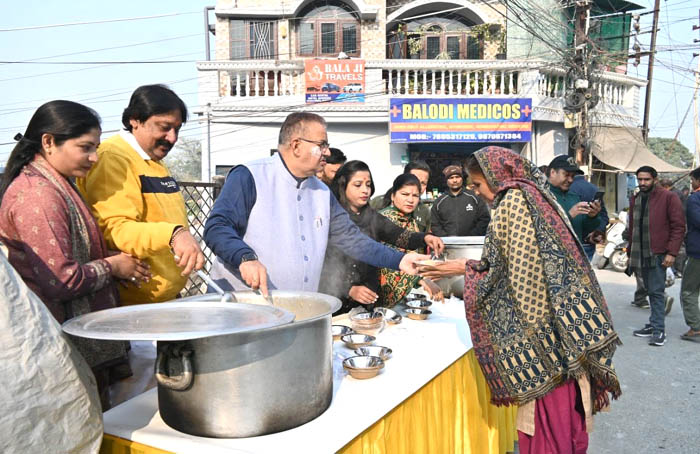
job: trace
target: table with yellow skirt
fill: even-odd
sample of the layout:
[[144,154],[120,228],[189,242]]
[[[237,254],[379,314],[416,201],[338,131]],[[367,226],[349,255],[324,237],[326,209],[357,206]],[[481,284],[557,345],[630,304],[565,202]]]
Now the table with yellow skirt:
[[[515,428],[516,407],[495,407],[489,403],[490,393],[473,351],[461,301],[453,299],[442,305],[434,305],[432,320],[416,321],[404,319],[402,325],[390,326],[378,335],[377,344],[391,347],[395,351],[381,375],[368,380],[356,380],[342,373],[342,358],[352,355],[339,341],[334,344],[334,396],[330,408],[316,419],[294,429],[270,435],[240,439],[212,439],[187,435],[167,427],[158,414],[156,390],[151,390],[105,413],[105,432],[101,454],[136,454],[178,452],[212,453],[217,452],[339,452],[345,454],[416,453],[448,453],[503,454],[513,451],[517,435]],[[367,406],[367,395],[376,396],[379,401]]]

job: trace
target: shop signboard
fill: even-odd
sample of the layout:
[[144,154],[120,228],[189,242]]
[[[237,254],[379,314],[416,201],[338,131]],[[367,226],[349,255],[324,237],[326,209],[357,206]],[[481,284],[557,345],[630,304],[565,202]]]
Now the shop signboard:
[[531,137],[532,98],[393,98],[390,100],[389,119],[390,141],[396,143],[419,142],[529,142]]
[[305,61],[305,100],[307,104],[322,103],[364,103],[365,97],[365,61],[352,59],[330,59],[326,60],[310,59]]

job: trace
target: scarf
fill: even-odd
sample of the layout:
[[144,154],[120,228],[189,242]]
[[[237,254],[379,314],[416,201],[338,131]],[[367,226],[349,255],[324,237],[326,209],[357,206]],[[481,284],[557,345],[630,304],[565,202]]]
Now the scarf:
[[622,392],[611,360],[616,348],[621,343],[613,328],[610,314],[598,282],[566,215],[546,186],[546,177],[532,163],[509,150],[498,147],[486,147],[476,152],[475,156],[487,181],[495,193],[494,208],[486,236],[481,262],[469,261],[465,278],[464,300],[475,352],[492,394],[492,402],[496,405],[523,404],[542,397],[567,380],[587,374],[590,379],[594,413],[609,405],[609,393],[615,400]]
[[[384,268],[380,269],[379,284],[379,299],[382,306],[389,307],[393,307],[405,297],[413,288],[417,286],[421,279],[418,275],[412,276],[402,272]],[[407,216],[392,205],[379,211],[379,213],[407,231],[415,232],[419,232],[417,221],[412,214]],[[386,245],[402,252],[409,252],[405,249],[388,244]]]
[[[62,197],[68,208],[68,212],[70,228],[70,239],[72,258],[81,265],[88,265],[96,267],[105,267],[102,262],[92,260],[92,248],[87,223],[76,203],[76,199],[83,202],[79,192],[72,182],[59,175],[43,157],[37,155],[35,159],[26,166],[42,176],[56,191]],[[120,359],[126,355],[126,343],[119,341],[108,341],[69,336],[71,341],[92,368],[113,360]],[[95,297],[94,293],[75,298],[65,303],[66,320],[88,313],[93,311],[91,302]],[[105,276],[96,282],[94,290],[96,291],[106,286],[110,275],[102,270],[98,275]],[[101,253],[102,258],[107,255],[105,243],[100,239]]]
[[637,224],[637,228],[633,228],[632,241],[632,245],[630,257],[630,267],[634,269],[649,268],[654,268],[656,264],[651,248],[649,221],[649,210],[650,194],[640,192],[636,198],[633,210],[633,222]]

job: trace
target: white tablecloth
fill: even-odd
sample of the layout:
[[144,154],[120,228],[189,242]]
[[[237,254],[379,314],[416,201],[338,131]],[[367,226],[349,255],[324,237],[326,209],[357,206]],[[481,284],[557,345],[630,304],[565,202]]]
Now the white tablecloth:
[[[105,433],[160,449],[180,453],[264,453],[279,452],[330,453],[340,449],[415,392],[471,349],[471,339],[462,301],[453,298],[444,304],[436,303],[431,307],[433,314],[426,321],[415,321],[404,317],[401,324],[389,326],[378,335],[375,344],[393,348],[393,357],[387,361],[383,373],[371,379],[357,380],[347,375],[342,366],[342,359],[355,354],[340,341],[335,342],[333,351],[334,391],[332,403],[328,410],[314,420],[291,430],[264,436],[240,439],[219,439],[191,436],[172,429],[163,422],[157,410],[157,391],[152,389],[104,413]],[[348,324],[346,315],[334,318],[334,324]],[[398,312],[404,313],[399,305]]]

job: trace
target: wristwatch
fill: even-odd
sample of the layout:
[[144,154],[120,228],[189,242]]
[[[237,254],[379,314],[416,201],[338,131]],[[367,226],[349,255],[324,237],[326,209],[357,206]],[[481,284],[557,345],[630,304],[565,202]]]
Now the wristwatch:
[[258,260],[258,256],[253,252],[246,252],[248,253],[244,253],[241,257],[241,263],[243,263],[249,261],[256,261]]

